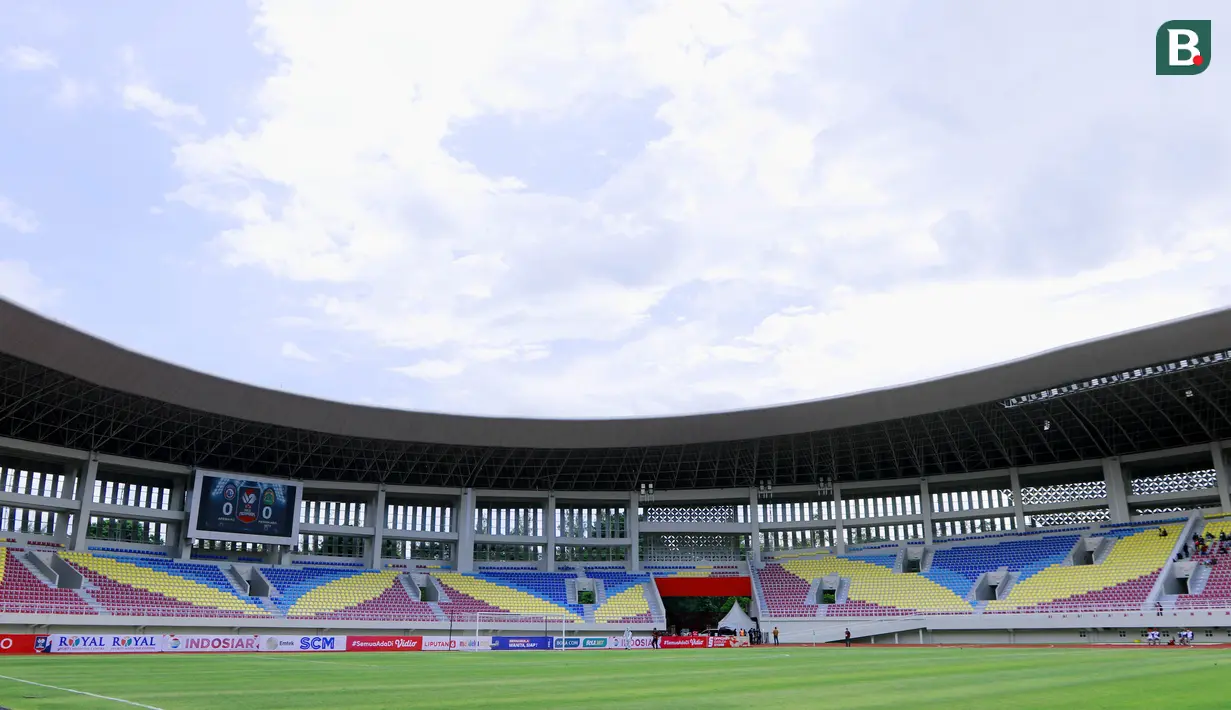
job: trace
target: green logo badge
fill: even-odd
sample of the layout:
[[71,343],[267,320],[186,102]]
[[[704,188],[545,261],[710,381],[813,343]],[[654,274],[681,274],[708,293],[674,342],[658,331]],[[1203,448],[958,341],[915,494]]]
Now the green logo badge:
[[1158,30],[1156,36],[1156,75],[1191,75],[1200,74],[1208,68],[1211,60],[1211,20],[1174,20],[1164,23]]

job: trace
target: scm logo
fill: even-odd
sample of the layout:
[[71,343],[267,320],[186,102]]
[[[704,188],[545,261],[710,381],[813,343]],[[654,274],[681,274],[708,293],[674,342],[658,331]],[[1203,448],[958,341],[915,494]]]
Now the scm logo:
[[1211,38],[1212,22],[1208,20],[1171,20],[1160,26],[1156,35],[1156,75],[1194,75],[1207,70],[1211,60]]
[[302,637],[300,640],[300,650],[335,650],[335,639],[332,637]]

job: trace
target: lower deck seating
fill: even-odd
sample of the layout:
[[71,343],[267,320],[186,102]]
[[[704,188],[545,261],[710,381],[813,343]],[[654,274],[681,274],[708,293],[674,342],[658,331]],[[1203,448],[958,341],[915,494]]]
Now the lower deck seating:
[[1202,532],[1211,534],[1213,539],[1209,544],[1211,550],[1206,554],[1193,553],[1192,560],[1203,565],[1208,562],[1215,562],[1212,566],[1206,567],[1208,575],[1201,592],[1197,594],[1186,594],[1178,596],[1175,601],[1176,608],[1199,608],[1213,606],[1231,605],[1231,553],[1225,554],[1221,552],[1223,545],[1219,540],[1220,535],[1231,535],[1231,520],[1219,520],[1207,522]]
[[594,616],[597,623],[619,624],[665,622],[664,619],[656,617],[652,611],[648,597],[649,585],[653,583],[651,577],[646,574],[633,574],[622,571],[604,570],[587,570],[587,576],[593,579],[602,581],[606,596],[606,601],[595,609]]
[[[60,552],[60,556],[84,577],[88,594],[113,615],[136,616],[203,617],[233,617],[237,618],[268,617],[273,615],[250,598],[242,598],[232,591],[225,591],[212,584],[181,576],[175,569],[164,567],[165,560],[145,560],[135,557],[117,558],[78,552]],[[190,565],[181,562],[179,572]],[[209,566],[219,574],[219,567]]]
[[444,589],[449,600],[442,599],[439,604],[446,615],[452,618],[464,618],[479,612],[501,612],[530,615],[540,615],[563,619],[569,623],[580,623],[585,620],[582,605],[567,603],[567,592],[563,581],[573,575],[557,573],[477,573],[437,572],[434,576]]
[[829,616],[853,617],[910,615],[919,613],[946,614],[972,612],[972,606],[950,588],[918,574],[900,574],[893,572],[896,555],[847,556],[826,555],[811,559],[793,559],[767,565],[759,574],[759,580],[770,615],[782,618],[807,618],[816,616],[821,608],[809,600],[808,595],[813,581],[834,575],[849,581],[846,601],[824,606],[824,613]]
[[59,589],[48,585],[34,575],[19,558],[17,553],[8,548],[0,548],[0,613],[70,614],[97,615],[96,611],[75,590]]
[[383,571],[370,571],[327,579],[318,577],[319,584],[299,595],[286,611],[288,618],[301,618],[364,621],[435,621],[436,617],[429,604],[412,600],[400,579],[401,572],[387,570]]
[[1017,573],[1019,582],[1054,564],[1062,563],[1080,539],[1079,535],[1065,534],[1030,539],[1012,540],[983,545],[963,545],[937,550],[932,555],[929,570],[921,575],[950,589],[959,595],[965,597],[982,574],[995,571],[1003,567],[1012,572]]
[[994,613],[1017,612],[1056,612],[1101,609],[1137,609],[1146,602],[1160,572],[1168,560],[1182,526],[1166,526],[1168,535],[1160,536],[1158,526],[1117,527],[1102,530],[1097,533],[1116,542],[1102,563],[1090,565],[1053,564],[1014,586],[1005,599],[988,602],[987,611]]

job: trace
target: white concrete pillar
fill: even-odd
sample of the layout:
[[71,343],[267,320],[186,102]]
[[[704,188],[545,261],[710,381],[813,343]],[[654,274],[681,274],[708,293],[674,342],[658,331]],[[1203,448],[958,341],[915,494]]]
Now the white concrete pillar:
[[760,504],[757,487],[749,487],[749,511],[748,515],[749,533],[748,563],[751,569],[760,569],[762,565],[762,559],[760,528]]
[[627,569],[631,572],[641,572],[639,538],[640,494],[635,490],[629,493],[629,499],[625,517],[626,525],[626,534],[629,540],[627,559]]
[[1112,523],[1129,522],[1129,511],[1127,501],[1128,484],[1118,457],[1111,457],[1102,460],[1102,469],[1107,491],[1107,495],[1110,519]]
[[368,548],[365,562],[370,569],[381,569],[384,530],[386,526],[386,491],[382,484],[370,499],[366,523],[373,528],[373,536],[368,542]]
[[1228,477],[1229,476],[1226,452],[1223,449],[1220,442],[1212,442],[1210,447],[1213,466],[1216,473],[1217,488],[1222,512],[1231,514],[1231,482]]
[[845,554],[846,546],[844,535],[844,514],[842,502],[842,497],[841,486],[835,477],[833,484],[833,495],[835,530],[835,543],[834,548],[837,554]]
[[474,568],[475,503],[475,496],[473,488],[465,488],[459,498],[457,510],[455,517],[458,527],[458,538],[455,559],[457,571],[462,572],[472,572]]
[[1010,467],[1010,473],[1011,495],[1013,501],[1015,522],[1016,529],[1020,531],[1025,529],[1024,503],[1022,498],[1019,471],[1017,467]]
[[[72,463],[64,466],[63,471],[63,481],[58,497],[62,500],[74,500],[79,471],[78,469],[79,463]],[[59,511],[55,513],[54,526],[54,540],[67,548],[71,541],[68,532],[68,527],[72,514],[65,511]]]
[[191,548],[191,542],[187,535],[188,524],[190,512],[186,500],[187,478],[177,476],[172,482],[170,497],[168,501],[168,510],[186,513],[183,522],[168,522],[165,544],[173,549],[171,554],[178,556],[187,548]]
[[71,550],[84,552],[87,548],[87,533],[92,510],[95,485],[97,474],[98,463],[96,454],[91,453],[89,459],[82,463],[76,478],[77,482],[74,498],[81,505],[74,521]]
[[549,494],[543,506],[543,533],[545,540],[544,558],[546,572],[556,572],[556,527],[555,523],[557,502],[555,494]]
[[925,545],[932,545],[934,540],[933,509],[929,483],[926,478],[920,478],[920,509],[924,531],[924,539]]

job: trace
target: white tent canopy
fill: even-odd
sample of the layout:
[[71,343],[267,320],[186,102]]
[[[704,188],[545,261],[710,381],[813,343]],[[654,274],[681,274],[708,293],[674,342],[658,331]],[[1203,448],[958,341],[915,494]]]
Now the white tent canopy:
[[728,628],[736,630],[742,629],[749,630],[755,628],[756,624],[751,620],[738,603],[735,603],[727,614],[718,624],[718,628]]

